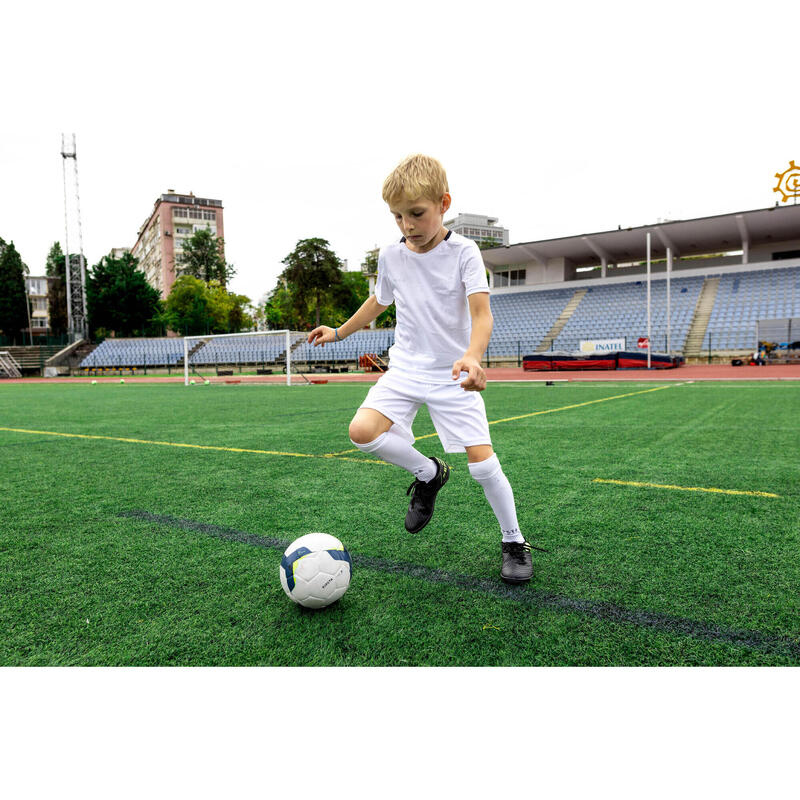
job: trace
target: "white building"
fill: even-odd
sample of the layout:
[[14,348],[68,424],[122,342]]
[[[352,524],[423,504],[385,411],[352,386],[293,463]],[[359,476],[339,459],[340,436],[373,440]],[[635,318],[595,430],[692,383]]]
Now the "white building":
[[49,314],[48,293],[49,281],[54,280],[44,276],[31,276],[25,278],[26,290],[30,299],[31,325],[33,336],[49,334]]
[[498,219],[486,216],[473,214],[458,214],[455,218],[444,221],[444,227],[477,242],[487,241],[492,242],[497,246],[507,246],[509,242],[509,230],[497,225]]

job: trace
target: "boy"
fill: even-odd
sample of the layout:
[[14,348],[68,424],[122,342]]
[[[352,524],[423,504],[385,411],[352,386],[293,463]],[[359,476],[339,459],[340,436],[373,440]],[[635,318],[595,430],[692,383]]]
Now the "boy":
[[485,269],[477,244],[444,228],[442,220],[451,203],[445,170],[436,159],[418,154],[405,159],[384,181],[382,195],[403,235],[400,241],[380,250],[375,293],[340,328],[316,327],[307,337],[315,346],[340,340],[368,325],[394,301],[397,314],[395,342],[390,351],[390,368],[371,389],[349,425],[349,435],[355,447],[409,471],[414,477],[405,526],[410,533],[420,532],[431,519],[437,495],[449,478],[450,467],[437,457],[429,458],[415,449],[411,425],[420,406],[425,402],[445,452],[467,452],[469,473],[481,485],[502,529],[502,580],[516,584],[528,582],[532,575],[531,545],[525,541],[518,524],[512,489],[492,448],[482,393],[487,383],[480,361],[490,339],[493,324]]

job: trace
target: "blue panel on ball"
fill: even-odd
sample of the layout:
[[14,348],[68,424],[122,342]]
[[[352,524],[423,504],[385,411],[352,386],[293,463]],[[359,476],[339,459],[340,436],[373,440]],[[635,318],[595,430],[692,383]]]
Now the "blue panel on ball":
[[351,576],[352,574],[352,563],[350,555],[346,549],[342,550],[332,549],[326,550],[331,556],[334,560],[340,560],[345,561],[349,564],[350,568]]
[[295,562],[312,551],[310,549],[302,546],[288,555],[284,555],[281,561],[281,567],[284,571],[288,587],[291,591],[295,588],[294,569]]

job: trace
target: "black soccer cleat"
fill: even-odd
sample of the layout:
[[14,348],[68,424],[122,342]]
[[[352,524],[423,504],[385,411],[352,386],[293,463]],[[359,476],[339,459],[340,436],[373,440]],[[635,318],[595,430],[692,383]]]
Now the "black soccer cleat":
[[437,466],[437,472],[433,479],[427,482],[415,479],[407,491],[407,495],[412,494],[405,520],[406,530],[411,533],[417,533],[425,527],[433,516],[436,495],[448,480],[451,468],[438,457],[431,458]]
[[532,546],[527,542],[502,542],[502,560],[501,577],[506,583],[515,584],[527,583],[531,579],[533,572],[531,553]]

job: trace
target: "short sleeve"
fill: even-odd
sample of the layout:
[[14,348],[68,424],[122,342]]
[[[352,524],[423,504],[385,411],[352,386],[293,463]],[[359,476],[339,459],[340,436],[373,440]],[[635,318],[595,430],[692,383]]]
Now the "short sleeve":
[[388,273],[389,272],[383,250],[379,252],[377,278],[375,288],[375,297],[378,303],[382,306],[390,306],[394,301],[394,297]]
[[480,253],[478,246],[473,241],[463,251],[462,258],[461,271],[462,281],[465,288],[465,294],[468,296],[474,293],[485,292],[489,293],[489,286],[486,273],[486,268]]

